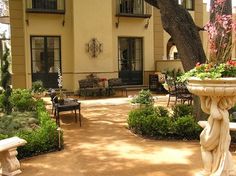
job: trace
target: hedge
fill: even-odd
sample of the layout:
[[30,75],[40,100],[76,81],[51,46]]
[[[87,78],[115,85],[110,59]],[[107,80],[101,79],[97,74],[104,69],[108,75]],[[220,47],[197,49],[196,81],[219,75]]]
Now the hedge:
[[[34,130],[20,130],[15,134],[8,135],[4,134],[0,134],[0,139],[9,138],[7,137],[17,136],[27,141],[27,144],[18,148],[18,158],[23,158],[37,155],[43,153],[58,150],[59,146],[58,139],[59,141],[57,127],[55,121],[51,119],[51,118],[45,107],[44,102],[40,100],[36,102],[36,112],[39,123],[39,127],[32,129]],[[61,132],[61,145],[63,145],[63,135]]]

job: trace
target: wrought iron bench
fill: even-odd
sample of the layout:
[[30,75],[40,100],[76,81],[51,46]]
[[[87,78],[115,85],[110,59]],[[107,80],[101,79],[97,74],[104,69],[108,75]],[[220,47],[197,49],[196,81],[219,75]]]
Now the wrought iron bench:
[[97,96],[101,96],[103,88],[100,86],[99,85],[99,79],[95,78],[93,79],[85,79],[77,81],[79,82],[79,94],[80,96],[84,96],[86,98],[88,96],[92,96],[96,95]]
[[110,78],[112,79],[108,79],[108,83],[109,93],[110,96],[114,91],[120,91],[122,92],[122,96],[124,91],[125,93],[125,86],[124,88],[123,83],[121,79],[119,78]]
[[149,89],[149,87],[145,85],[124,85],[121,79],[119,78],[112,78],[108,80],[109,93],[110,92],[112,92],[118,90],[118,91],[122,91],[122,96],[125,92],[126,97],[128,95],[128,91],[137,90],[145,89]]

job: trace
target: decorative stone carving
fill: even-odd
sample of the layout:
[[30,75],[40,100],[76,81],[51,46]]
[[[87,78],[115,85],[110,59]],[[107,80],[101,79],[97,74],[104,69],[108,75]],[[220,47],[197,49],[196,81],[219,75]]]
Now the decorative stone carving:
[[13,176],[18,174],[21,173],[20,168],[20,164],[16,156],[18,154],[16,150],[18,146],[22,146],[22,145],[26,144],[26,141],[17,137],[13,137],[11,138],[5,139],[0,141],[0,167],[2,170],[2,174],[8,176]]
[[206,79],[208,80],[203,80],[196,78],[191,78],[188,83],[187,87],[190,92],[199,96],[201,101],[201,107],[204,112],[210,115],[208,119],[207,123],[200,135],[200,139],[202,158],[204,170],[196,175],[203,176],[229,176],[233,174],[233,163],[231,154],[229,151],[229,147],[231,139],[229,131],[229,115],[228,110],[235,105],[236,101],[236,79],[232,78],[222,78],[214,80]]

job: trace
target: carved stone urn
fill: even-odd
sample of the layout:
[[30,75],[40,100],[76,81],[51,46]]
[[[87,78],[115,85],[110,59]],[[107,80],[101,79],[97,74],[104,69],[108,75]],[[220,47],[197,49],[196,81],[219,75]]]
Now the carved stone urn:
[[196,174],[200,176],[229,176],[234,175],[233,164],[231,153],[229,152],[229,148],[231,137],[229,131],[229,115],[228,110],[234,106],[236,102],[236,78],[221,78],[213,80],[214,79],[206,79],[202,80],[198,78],[190,78],[188,81],[187,87],[190,92],[200,97],[202,110],[209,115],[207,123],[200,135],[200,139],[202,159],[204,170]]

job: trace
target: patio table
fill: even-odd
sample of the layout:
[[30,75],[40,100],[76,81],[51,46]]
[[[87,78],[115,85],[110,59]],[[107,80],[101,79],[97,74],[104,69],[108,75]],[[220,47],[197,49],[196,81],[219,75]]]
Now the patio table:
[[75,116],[74,115],[75,119],[76,124],[77,122],[77,110],[79,110],[79,117],[80,127],[81,125],[81,113],[80,115],[81,107],[81,103],[74,99],[72,99],[66,100],[65,98],[64,104],[62,104],[56,103],[55,106],[55,110],[56,122],[59,127],[60,127],[60,117],[59,113],[65,111],[73,111]]

